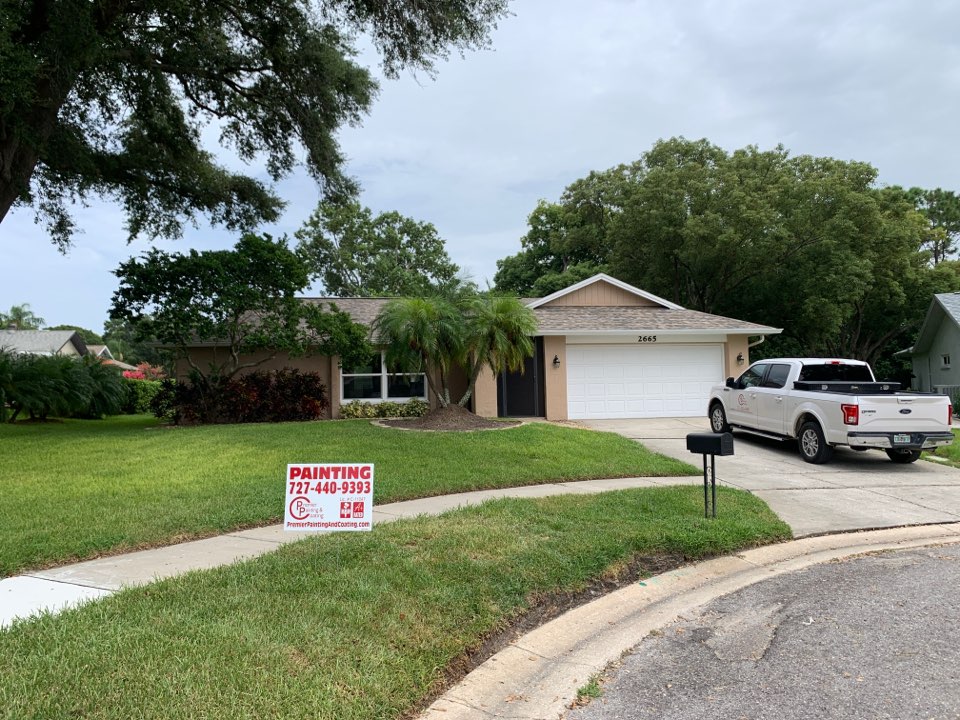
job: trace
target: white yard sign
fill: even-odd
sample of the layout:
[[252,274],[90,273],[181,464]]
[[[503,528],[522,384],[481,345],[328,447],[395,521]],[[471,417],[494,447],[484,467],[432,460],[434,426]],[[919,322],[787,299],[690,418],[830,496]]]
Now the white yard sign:
[[370,464],[289,464],[287,468],[284,531],[370,531],[372,526],[374,466]]

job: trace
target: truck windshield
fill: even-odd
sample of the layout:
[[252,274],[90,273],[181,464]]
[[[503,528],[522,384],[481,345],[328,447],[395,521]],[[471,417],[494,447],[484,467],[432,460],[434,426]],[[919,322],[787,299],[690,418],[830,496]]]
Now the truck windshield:
[[874,382],[868,365],[834,364],[819,364],[817,365],[806,365],[802,367],[799,377],[799,381],[824,382],[838,381],[843,382]]

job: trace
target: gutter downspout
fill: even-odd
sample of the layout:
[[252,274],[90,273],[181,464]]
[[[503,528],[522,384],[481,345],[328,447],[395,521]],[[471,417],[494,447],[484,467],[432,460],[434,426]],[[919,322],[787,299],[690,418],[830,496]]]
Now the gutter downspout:
[[765,340],[765,335],[761,335],[759,340],[756,341],[751,343],[748,342],[748,349],[758,346],[764,342]]

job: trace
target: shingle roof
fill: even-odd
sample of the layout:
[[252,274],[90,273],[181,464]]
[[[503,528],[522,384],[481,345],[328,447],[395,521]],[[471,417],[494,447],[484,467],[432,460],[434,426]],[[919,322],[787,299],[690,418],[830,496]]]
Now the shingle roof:
[[733,333],[768,334],[780,333],[779,329],[693,310],[627,306],[623,307],[542,307],[534,309],[540,334],[583,332],[590,333],[628,331],[719,331]]
[[84,355],[87,349],[85,343],[75,331],[69,330],[0,330],[0,348],[8,349],[18,353],[44,355],[56,354],[63,346],[73,339],[79,353]]
[[[534,308],[533,312],[537,319],[539,334],[590,333],[628,331],[690,331],[762,334],[777,334],[780,329],[692,310],[629,306],[621,307],[563,306]],[[339,309],[349,314],[354,321],[369,326],[390,298],[308,298],[309,303],[335,303]],[[532,300],[522,299],[527,304]]]

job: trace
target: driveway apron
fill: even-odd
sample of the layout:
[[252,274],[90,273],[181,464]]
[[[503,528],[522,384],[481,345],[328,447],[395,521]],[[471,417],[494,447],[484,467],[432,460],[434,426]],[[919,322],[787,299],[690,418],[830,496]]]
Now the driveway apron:
[[[894,464],[880,451],[859,452],[838,447],[832,460],[825,465],[813,465],[802,460],[793,441],[781,442],[735,431],[735,455],[716,458],[718,484],[749,491],[764,500],[791,528],[795,537],[845,531],[960,521],[960,470],[925,460],[907,465]],[[587,427],[617,433],[640,442],[651,450],[699,465],[702,457],[686,451],[686,434],[694,432],[710,432],[709,423],[705,418],[602,420],[580,421]]]

